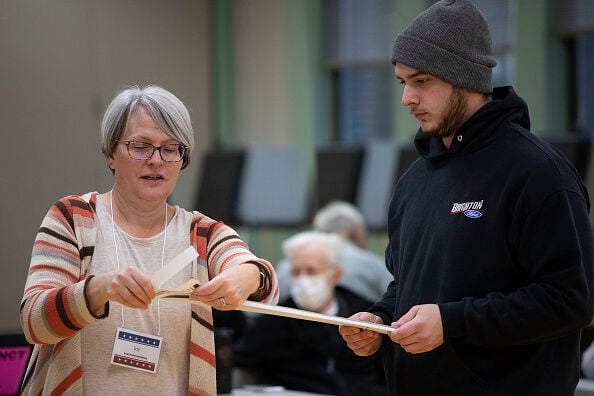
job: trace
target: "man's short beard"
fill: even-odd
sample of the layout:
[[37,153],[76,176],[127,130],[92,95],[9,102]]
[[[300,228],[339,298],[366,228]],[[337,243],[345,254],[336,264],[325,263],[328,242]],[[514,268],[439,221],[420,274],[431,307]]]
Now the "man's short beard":
[[445,108],[444,113],[436,127],[433,129],[422,132],[432,137],[445,138],[454,135],[466,120],[466,115],[468,107],[462,89],[458,87],[454,87],[453,91],[448,100]]

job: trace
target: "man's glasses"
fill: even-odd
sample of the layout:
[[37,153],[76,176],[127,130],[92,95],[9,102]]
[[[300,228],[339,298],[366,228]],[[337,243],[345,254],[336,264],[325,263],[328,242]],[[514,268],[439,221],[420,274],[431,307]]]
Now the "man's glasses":
[[159,151],[162,160],[166,162],[178,162],[182,160],[187,146],[180,144],[168,144],[160,146],[155,146],[149,143],[134,141],[117,141],[126,145],[129,156],[136,160],[146,160],[151,158],[155,151]]

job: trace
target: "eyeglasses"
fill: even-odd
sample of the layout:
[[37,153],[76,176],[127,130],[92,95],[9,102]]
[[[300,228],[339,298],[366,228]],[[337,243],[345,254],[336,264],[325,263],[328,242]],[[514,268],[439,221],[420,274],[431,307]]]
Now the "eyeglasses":
[[159,151],[162,160],[166,162],[178,162],[183,159],[187,146],[180,144],[168,144],[160,146],[155,146],[149,143],[134,141],[118,141],[119,142],[126,145],[129,156],[133,159],[138,160],[146,160],[151,158],[155,151]]

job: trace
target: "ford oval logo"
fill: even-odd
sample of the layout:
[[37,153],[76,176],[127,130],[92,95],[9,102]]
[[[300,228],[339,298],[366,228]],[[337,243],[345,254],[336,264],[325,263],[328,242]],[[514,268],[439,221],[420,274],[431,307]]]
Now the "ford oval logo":
[[479,218],[483,215],[481,211],[475,210],[467,210],[463,212],[465,216],[472,219]]

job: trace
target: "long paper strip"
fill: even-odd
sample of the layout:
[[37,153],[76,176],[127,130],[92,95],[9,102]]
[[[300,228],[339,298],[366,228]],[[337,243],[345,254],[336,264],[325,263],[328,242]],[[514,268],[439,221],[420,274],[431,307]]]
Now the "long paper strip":
[[170,261],[162,268],[158,271],[153,274],[150,278],[156,290],[165,282],[178,272],[190,262],[198,257],[198,254],[196,250],[192,245],[185,250]]
[[343,325],[372,330],[384,334],[388,334],[393,328],[389,326],[365,322],[358,321],[341,317],[328,315],[299,309],[281,306],[276,306],[250,301],[246,301],[243,305],[237,308],[237,310],[288,317],[292,318],[319,322],[336,325]]
[[[287,307],[270,305],[251,301],[247,301],[236,309],[242,311],[281,316],[336,325],[343,325],[372,330],[384,334],[388,334],[393,328],[389,326],[365,322],[293,308]],[[156,288],[170,278],[182,268],[190,261],[199,256],[194,247],[190,247],[174,258],[165,266],[154,274],[151,279]],[[157,289],[155,297],[173,301],[182,301],[197,304],[201,303],[200,301],[188,299],[192,292],[199,284],[197,280],[192,279],[172,290],[167,290]]]
[[[314,312],[281,306],[275,306],[251,301],[247,301],[242,305],[237,308],[237,310],[292,318],[312,321],[336,325],[343,325],[372,330],[384,334],[388,334],[393,328],[389,326],[354,320],[336,316],[332,316]],[[188,302],[194,304],[201,304],[200,301],[188,299],[192,291],[188,290],[184,293],[182,292],[174,293],[174,291],[162,291],[162,294],[157,293],[156,298],[163,298],[164,300]],[[184,286],[197,287],[195,284],[191,285],[192,281],[190,281]],[[175,290],[180,290],[181,287]]]

